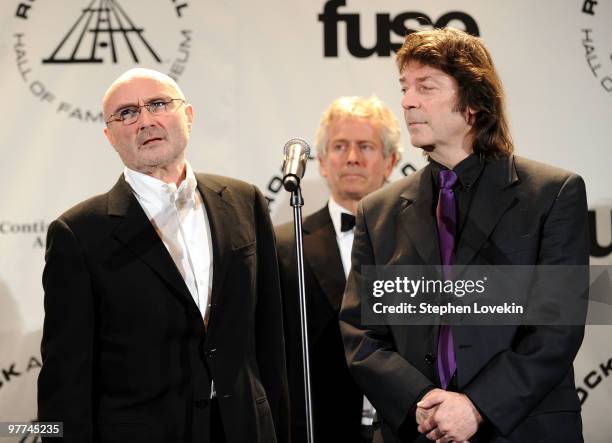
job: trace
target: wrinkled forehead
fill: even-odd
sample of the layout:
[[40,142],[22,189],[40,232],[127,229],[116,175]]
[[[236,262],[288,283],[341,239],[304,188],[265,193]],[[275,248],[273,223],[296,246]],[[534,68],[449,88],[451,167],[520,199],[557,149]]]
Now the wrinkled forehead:
[[173,98],[180,98],[184,99],[184,96],[178,87],[163,79],[147,76],[135,76],[127,78],[119,79],[112,84],[106,92],[103,99],[103,104],[104,114],[108,116],[119,107],[125,105],[142,104],[154,98],[164,97]]
[[437,84],[454,90],[458,90],[460,85],[454,77],[448,74],[437,67],[419,62],[420,61],[409,61],[400,72],[399,80],[399,84],[408,86],[421,83],[428,81],[432,81]]
[[328,138],[327,143],[333,143],[339,140],[346,140],[371,141],[375,142],[383,140],[382,131],[382,126],[372,117],[347,116],[343,116],[331,122],[328,129]]
[[342,115],[331,120],[330,125],[330,130],[336,130],[342,128],[361,128],[369,130],[377,131],[379,127],[377,122],[373,116]]

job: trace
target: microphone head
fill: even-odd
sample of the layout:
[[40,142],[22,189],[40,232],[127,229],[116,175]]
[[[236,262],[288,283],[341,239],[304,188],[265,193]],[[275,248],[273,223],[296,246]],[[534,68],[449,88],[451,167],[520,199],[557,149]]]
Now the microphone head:
[[310,147],[306,141],[301,138],[291,138],[284,146],[284,153],[285,159],[290,153],[290,148],[294,145],[298,145],[300,148],[300,152],[299,150],[300,155],[304,155],[308,158],[310,155]]
[[292,192],[296,191],[299,187],[299,184],[305,172],[306,166],[310,153],[310,147],[306,141],[300,138],[293,138],[286,143],[284,147],[284,162],[282,170],[283,172],[283,185],[287,191]]

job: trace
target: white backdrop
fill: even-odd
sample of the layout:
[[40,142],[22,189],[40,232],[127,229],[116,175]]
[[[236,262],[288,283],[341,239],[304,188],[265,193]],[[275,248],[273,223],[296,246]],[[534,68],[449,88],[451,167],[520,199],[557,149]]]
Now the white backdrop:
[[[275,176],[279,173],[282,146],[290,137],[301,136],[312,142],[322,110],[339,95],[377,95],[401,117],[399,86],[390,45],[401,43],[404,28],[428,27],[412,17],[420,16],[442,25],[453,11],[452,26],[476,28],[489,47],[504,82],[513,134],[519,154],[578,172],[586,179],[589,205],[595,217],[591,227],[593,264],[612,264],[612,126],[609,119],[612,114],[612,1],[550,0],[535,2],[524,0],[419,1],[391,0],[264,0],[203,1],[185,0],[78,0],[60,1],[4,0],[0,24],[0,64],[3,72],[0,90],[4,108],[1,121],[0,244],[0,421],[33,419],[35,415],[35,385],[40,363],[39,344],[43,316],[41,279],[46,225],[64,210],[87,197],[108,190],[121,173],[121,163],[102,135],[101,97],[109,83],[124,70],[139,65],[160,70],[175,77],[195,108],[195,123],[188,156],[195,170],[234,176],[257,184],[269,199],[274,222],[289,220],[288,199]],[[609,326],[590,327],[576,365],[576,379],[584,410],[583,415],[587,442],[612,442],[612,350]],[[311,160],[304,189],[306,214],[323,205],[328,193]],[[411,145],[403,127],[404,156],[394,177],[424,165],[421,155]]]

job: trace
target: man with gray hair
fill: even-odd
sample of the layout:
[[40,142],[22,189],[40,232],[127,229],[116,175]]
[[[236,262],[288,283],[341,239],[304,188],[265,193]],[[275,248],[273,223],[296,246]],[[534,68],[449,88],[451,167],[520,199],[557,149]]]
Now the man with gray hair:
[[253,185],[220,176],[195,173],[184,157],[193,121],[193,110],[175,81],[162,73],[145,69],[131,69],[118,78],[104,95],[105,135],[125,165],[123,174],[108,193],[86,200],[63,214],[49,226],[43,281],[45,296],[45,319],[41,346],[43,365],[39,378],[38,404],[39,420],[63,422],[64,442],[139,443],[266,442],[288,442],[287,391],[279,281],[272,226],[264,198]]
[[[324,208],[305,218],[303,223],[306,293],[307,301],[314,432],[315,442],[371,441],[373,410],[348,371],[338,324],[338,315],[350,262],[354,220],[358,202],[366,195],[382,187],[400,158],[399,125],[392,113],[378,98],[342,97],[334,101],[323,114],[316,137],[316,145],[320,173],[326,179],[331,195],[328,203]],[[284,306],[286,343],[292,414],[292,439],[293,443],[306,441],[305,408],[301,346],[301,336],[297,290],[293,223],[276,228],[278,253]]]

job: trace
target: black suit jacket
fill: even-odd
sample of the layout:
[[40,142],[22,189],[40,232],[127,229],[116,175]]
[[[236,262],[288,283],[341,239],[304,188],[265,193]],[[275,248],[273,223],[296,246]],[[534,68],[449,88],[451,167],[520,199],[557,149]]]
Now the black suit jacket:
[[209,441],[211,380],[214,384],[228,443],[288,441],[288,403],[279,281],[273,233],[265,201],[255,187],[239,181],[211,175],[197,175],[197,180],[210,223],[213,247],[213,278],[210,320],[206,331],[200,313],[172,259],[122,175],[110,192],[85,201],[63,214],[49,226],[43,283],[45,294],[45,317],[42,344],[43,367],[40,373],[38,394],[39,420],[64,422],[64,442],[179,442],[200,443]]
[[[360,322],[359,288],[363,281],[360,265],[427,265],[440,263],[430,165],[366,198],[359,208],[352,258],[352,269],[345,293],[340,317],[347,357],[351,371],[384,420],[385,441],[409,441],[418,438],[413,414],[415,403],[428,388],[439,385],[435,359],[437,352],[437,326],[363,326]],[[453,327],[457,372],[458,391],[467,394],[480,411],[487,423],[479,433],[480,441],[503,442],[582,442],[579,400],[575,391],[572,363],[583,338],[583,327],[522,326]],[[455,264],[502,265],[587,265],[588,261],[586,222],[587,210],[584,184],[580,176],[516,156],[486,161],[455,256]],[[574,293],[566,296],[579,298],[582,294]]]
[[[348,370],[338,323],[338,316],[345,284],[345,277],[334,229],[327,205],[320,210],[304,219],[303,226],[305,281],[306,290],[314,432],[316,442],[347,442],[360,441],[363,395]],[[292,416],[291,434],[293,443],[306,441],[305,409],[300,322],[293,222],[276,227],[278,259],[281,272],[281,283],[284,305],[285,333]]]

